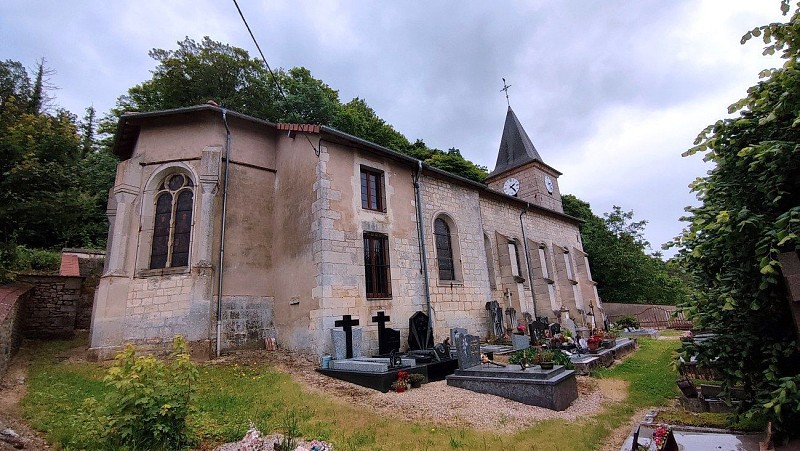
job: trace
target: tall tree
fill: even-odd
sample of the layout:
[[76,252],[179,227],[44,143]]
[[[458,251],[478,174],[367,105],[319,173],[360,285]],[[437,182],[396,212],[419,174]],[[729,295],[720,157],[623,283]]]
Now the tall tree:
[[[784,61],[783,67],[761,72],[761,82],[747,90],[747,96],[729,107],[729,113],[739,112],[738,117],[720,120],[701,132],[692,148],[685,155],[704,154],[704,159],[715,165],[708,175],[695,181],[691,188],[702,202],[701,206],[687,208],[689,225],[674,242],[680,249],[680,260],[702,288],[686,307],[697,327],[709,329],[717,335],[713,339],[683,348],[684,357],[699,353],[700,363],[717,369],[724,379],[724,387],[742,386],[747,393],[740,409],[750,414],[764,414],[784,436],[800,435],[800,358],[781,278],[781,267],[777,257],[780,252],[800,250],[800,89],[800,9],[796,9],[787,23],[775,23],[755,28],[744,35],[742,43],[756,37],[764,39],[766,54],[780,53]],[[785,15],[789,10],[789,2],[780,3]]]
[[593,278],[598,284],[598,293],[605,302],[675,304],[686,300],[689,289],[679,270],[662,261],[659,256],[648,254],[649,244],[644,238],[643,233],[646,221],[633,221],[634,211],[624,211],[620,206],[614,206],[612,212],[606,213],[602,219],[593,213],[589,204],[572,195],[563,195],[562,199],[565,213],[583,220],[580,229],[584,249],[589,255]]
[[205,37],[200,43],[188,37],[178,43],[178,50],[154,49],[148,54],[158,62],[151,79],[129,89],[128,93],[119,98],[116,106],[101,124],[100,130],[107,133],[113,132],[117,117],[127,111],[149,111],[183,107],[205,103],[209,99],[236,111],[274,122],[301,122],[328,125],[358,137],[423,160],[432,165],[469,179],[482,182],[489,171],[463,158],[458,150],[445,151],[427,148],[420,139],[412,146],[407,138],[378,116],[365,100],[356,98],[342,105],[336,90],[313,76],[307,68],[278,69],[271,74],[262,61],[250,57],[247,51]]

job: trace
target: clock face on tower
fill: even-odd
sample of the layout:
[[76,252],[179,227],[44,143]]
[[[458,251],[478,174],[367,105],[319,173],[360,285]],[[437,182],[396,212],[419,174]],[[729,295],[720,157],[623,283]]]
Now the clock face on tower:
[[503,188],[503,192],[508,195],[512,196],[516,196],[518,194],[520,186],[520,182],[515,178],[509,178],[504,184]]
[[554,183],[550,176],[545,175],[544,182],[547,190],[549,194],[552,194],[554,190]]

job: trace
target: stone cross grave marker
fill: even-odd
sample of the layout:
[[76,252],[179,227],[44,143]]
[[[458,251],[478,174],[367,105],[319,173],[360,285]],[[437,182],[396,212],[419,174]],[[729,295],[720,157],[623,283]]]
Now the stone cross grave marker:
[[505,330],[503,322],[503,312],[502,308],[497,301],[494,300],[490,302],[487,302],[485,307],[489,312],[489,318],[491,327],[489,329],[495,337],[501,337],[505,334]]
[[371,318],[373,323],[378,323],[378,332],[379,354],[384,355],[399,351],[400,345],[400,331],[390,328],[385,327],[385,323],[390,320],[390,316],[385,315],[385,311],[379,311],[376,315]]
[[429,324],[429,319],[428,315],[421,311],[417,311],[409,318],[409,350],[431,349],[434,345],[433,336],[433,332]]
[[459,369],[466,369],[481,364],[480,342],[480,338],[477,336],[466,334],[458,334],[456,337],[456,349],[459,367]]
[[[353,357],[353,326],[359,325],[359,320],[353,320],[351,315],[344,315],[342,320],[336,320],[334,324],[336,328],[341,326],[345,336],[345,358],[349,359]],[[358,343],[358,347],[360,352],[360,343]],[[359,342],[360,342],[360,333],[359,334]]]

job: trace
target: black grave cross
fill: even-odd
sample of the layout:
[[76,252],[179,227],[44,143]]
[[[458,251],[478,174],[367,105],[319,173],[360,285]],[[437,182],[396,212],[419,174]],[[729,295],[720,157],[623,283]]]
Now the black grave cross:
[[342,320],[336,320],[334,324],[336,328],[337,327],[342,327],[345,333],[346,343],[346,358],[350,359],[353,357],[352,336],[352,328],[359,325],[359,320],[353,320],[351,315],[344,315]]
[[378,323],[378,331],[379,337],[383,337],[385,327],[385,323],[390,320],[390,316],[385,315],[385,311],[379,311],[376,315],[371,318],[373,323]]

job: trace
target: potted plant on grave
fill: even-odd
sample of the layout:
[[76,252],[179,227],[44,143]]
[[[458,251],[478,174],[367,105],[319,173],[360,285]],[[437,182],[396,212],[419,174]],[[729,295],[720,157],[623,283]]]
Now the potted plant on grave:
[[397,381],[393,382],[391,386],[396,392],[401,393],[405,391],[408,387],[409,383],[408,372],[406,371],[398,371],[398,377]]
[[545,350],[538,353],[539,364],[542,369],[552,369],[554,365],[553,359],[554,355],[553,351]]
[[600,336],[594,335],[587,340],[587,344],[589,351],[597,351],[599,348],[602,342],[602,338]]
[[424,376],[421,374],[417,373],[413,373],[408,375],[408,381],[412,389],[413,388],[420,388],[423,381],[424,381]]

